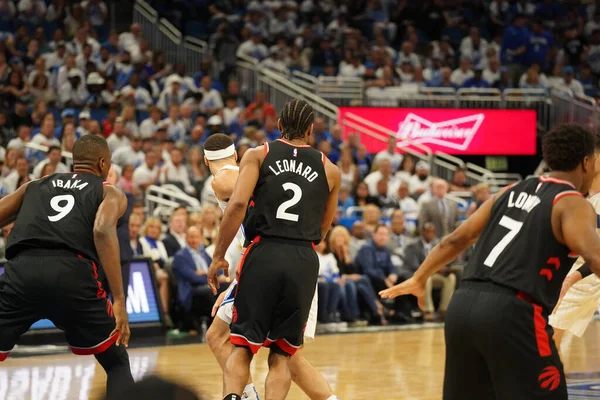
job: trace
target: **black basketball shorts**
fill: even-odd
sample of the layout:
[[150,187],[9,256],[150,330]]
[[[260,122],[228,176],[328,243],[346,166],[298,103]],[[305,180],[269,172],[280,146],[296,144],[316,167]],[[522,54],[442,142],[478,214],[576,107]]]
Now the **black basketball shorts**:
[[4,274],[0,276],[0,362],[5,359],[22,334],[26,332],[32,324],[41,319],[48,319],[66,333],[66,339],[74,354],[81,355],[99,354],[116,342],[119,334],[109,337],[115,326],[112,305],[98,278],[98,269],[94,262],[66,251],[38,250],[28,250],[7,262]]
[[446,343],[446,359],[443,400],[567,400],[567,387],[562,363],[552,338],[554,330],[548,325],[546,313],[525,294],[489,283],[463,282],[460,289],[454,294],[446,315],[445,333]]
[[241,262],[241,271],[233,305],[231,331],[231,343],[237,346],[248,347],[254,354],[262,347],[271,347],[288,355],[293,355],[303,343],[304,331],[309,314],[317,282],[319,265],[318,258],[311,242],[302,242],[280,239],[256,237],[246,251]]

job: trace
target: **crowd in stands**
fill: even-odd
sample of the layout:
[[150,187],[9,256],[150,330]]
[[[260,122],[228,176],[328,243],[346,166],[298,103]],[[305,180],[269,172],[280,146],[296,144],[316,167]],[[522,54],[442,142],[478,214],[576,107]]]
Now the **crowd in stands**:
[[[134,209],[128,223],[132,252],[152,259],[164,311],[176,322],[183,316],[209,316],[214,298],[207,288],[206,275],[221,216],[211,185],[212,179],[203,159],[203,143],[212,133],[223,132],[234,137],[239,160],[247,149],[281,137],[277,122],[278,112],[262,92],[246,94],[232,75],[236,53],[260,59],[266,66],[302,69],[315,74],[362,76],[368,85],[379,87],[415,82],[436,86],[464,86],[466,82],[488,82],[490,86],[518,87],[523,74],[528,85],[536,75],[543,86],[561,78],[573,91],[578,78],[587,92],[596,88],[594,55],[600,52],[599,8],[556,6],[543,2],[494,0],[486,7],[479,1],[368,1],[334,5],[331,1],[213,2],[176,2],[167,14],[179,10],[183,26],[187,14],[206,19],[203,33],[209,40],[215,62],[203,62],[196,71],[186,71],[182,64],[169,65],[161,51],[152,49],[136,23],[123,33],[111,32],[106,25],[107,7],[101,0],[77,2],[30,0],[0,0],[0,193],[9,194],[28,181],[73,168],[69,154],[77,137],[89,134],[105,137],[113,154],[114,183],[127,194]],[[340,167],[342,175],[338,215],[329,236],[317,247],[321,263],[319,283],[319,322],[332,331],[346,323],[359,325],[420,319],[412,298],[381,302],[376,292],[409,278],[435,244],[491,195],[488,185],[468,186],[465,171],[458,169],[450,182],[434,177],[427,162],[397,152],[395,139],[390,137],[387,150],[369,155],[357,132],[344,137],[342,128],[316,117],[310,143]],[[174,211],[168,222],[147,216],[142,200],[150,185],[172,184],[201,201],[202,209],[192,213],[182,208]],[[466,253],[429,281],[425,320],[441,319],[459,279],[462,266],[469,257]],[[470,208],[460,211],[447,192],[472,193]],[[193,317],[188,325],[198,327]]]

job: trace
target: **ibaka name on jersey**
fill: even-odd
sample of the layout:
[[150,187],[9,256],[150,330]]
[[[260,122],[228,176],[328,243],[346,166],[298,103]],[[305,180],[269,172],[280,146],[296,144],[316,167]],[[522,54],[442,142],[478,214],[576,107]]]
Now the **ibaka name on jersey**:
[[[307,179],[311,184],[320,174],[308,165],[304,166],[303,162],[292,159],[284,159],[282,160],[276,160],[273,164],[267,166],[276,176],[284,172],[290,172],[295,173]],[[298,149],[293,149],[296,151]]]
[[56,178],[51,181],[53,186],[53,187],[67,189],[76,189],[81,190],[88,186],[88,182],[83,182],[79,179],[76,180],[77,174],[71,175],[71,178],[67,180],[65,179]]
[[515,200],[516,192],[512,192],[509,194],[508,205],[509,208],[518,208],[523,210],[528,213],[532,211],[541,202],[540,198],[534,195],[523,192],[521,192],[517,195]]

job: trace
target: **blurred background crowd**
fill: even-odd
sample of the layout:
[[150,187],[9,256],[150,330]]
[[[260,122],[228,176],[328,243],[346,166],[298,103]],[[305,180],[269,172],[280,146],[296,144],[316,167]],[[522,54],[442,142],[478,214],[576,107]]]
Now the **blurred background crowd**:
[[[136,23],[121,31],[111,30],[108,18],[119,4],[95,0],[0,0],[0,193],[6,196],[31,179],[72,170],[69,154],[76,139],[88,133],[106,138],[113,153],[114,183],[128,194],[132,211],[127,225],[129,243],[135,255],[152,258],[164,311],[169,324],[182,330],[194,330],[210,313],[214,298],[207,289],[206,275],[221,216],[210,184],[212,179],[203,159],[203,143],[210,134],[222,132],[234,137],[239,160],[247,149],[280,138],[278,112],[263,91],[248,96],[234,76],[237,59],[251,57],[272,70],[298,70],[315,75],[361,77],[366,86],[382,87],[412,85],[435,87],[560,88],[575,95],[596,96],[600,71],[600,1],[582,5],[579,1],[523,0],[424,0],[288,1],[202,0],[150,1],[150,5],[184,33],[207,41],[212,55],[190,72],[183,64],[168,64],[161,49],[153,49]],[[342,128],[318,117],[309,143],[341,167],[343,184],[334,228],[317,249],[321,262],[319,285],[319,320],[323,330],[336,331],[349,326],[442,319],[469,253],[463,255],[429,280],[426,312],[419,312],[413,298],[382,302],[376,292],[410,277],[437,241],[478,208],[490,195],[489,185],[469,186],[465,171],[459,168],[449,182],[431,175],[431,165],[398,151],[395,137],[389,138],[387,150],[369,155],[356,132],[344,137]],[[182,207],[166,216],[147,213],[146,190],[166,184],[199,201],[201,208],[193,211]],[[187,257],[181,251],[200,248],[201,257]],[[469,200],[467,207],[452,200],[456,193]]]

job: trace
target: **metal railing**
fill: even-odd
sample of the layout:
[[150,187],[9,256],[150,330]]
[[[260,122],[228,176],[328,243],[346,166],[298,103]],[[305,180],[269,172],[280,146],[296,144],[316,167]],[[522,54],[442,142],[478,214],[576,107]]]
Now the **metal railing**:
[[[49,147],[47,146],[34,143],[30,142],[28,142],[24,144],[25,147],[32,150],[33,151],[39,151],[43,153],[47,153],[49,149]],[[71,152],[65,151],[63,151],[65,150],[61,151],[61,156],[70,159],[74,158]]]
[[143,0],[136,0],[134,7],[133,18],[133,22],[140,25],[143,35],[149,42],[152,48],[162,50],[168,63],[183,63],[186,67],[187,74],[193,74],[198,71],[201,63],[208,56],[208,47],[207,43],[194,37],[185,36],[172,24],[164,18],[160,18],[157,12],[147,3]]
[[169,209],[172,211],[181,206],[185,206],[190,212],[199,212],[201,209],[201,204],[199,200],[188,195],[180,189],[173,185],[161,185],[163,186],[150,185],[146,190],[144,198],[146,211],[152,215],[155,215],[155,210],[160,210],[161,215],[165,209]]

